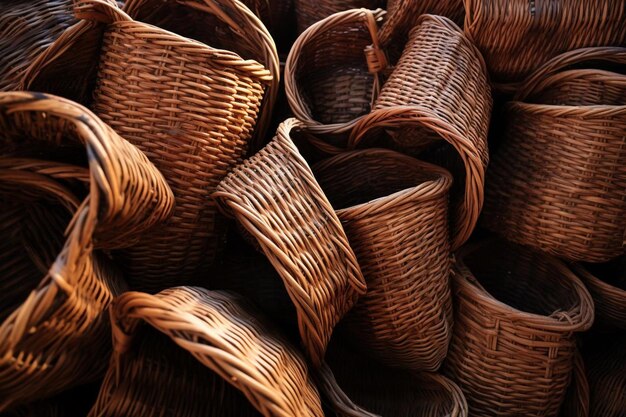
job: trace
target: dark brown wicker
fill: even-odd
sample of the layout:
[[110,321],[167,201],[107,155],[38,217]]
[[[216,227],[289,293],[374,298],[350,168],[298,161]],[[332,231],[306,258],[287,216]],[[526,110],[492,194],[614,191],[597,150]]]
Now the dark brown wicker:
[[626,26],[623,19],[626,14],[626,2],[622,0],[566,0],[560,1],[540,0],[465,0],[465,31],[482,52],[494,81],[501,84],[498,88],[509,91],[515,91],[515,82],[520,82],[532,72],[557,55],[576,48],[599,46],[626,46]]
[[574,365],[571,382],[566,393],[565,398],[560,410],[559,416],[564,417],[589,417],[590,395],[589,386],[586,373],[584,361],[580,352],[576,352],[574,359]]
[[452,180],[451,175],[444,169],[389,150],[370,149],[343,153],[313,166],[314,175],[336,211],[363,272],[368,289],[348,317],[346,325],[362,347],[389,365],[424,371],[436,371],[445,358],[452,331],[452,304],[449,284],[450,256],[448,225],[448,195]]
[[352,9],[366,8],[367,9],[374,9],[385,6],[383,0],[320,0],[316,1],[304,0],[294,0],[297,26],[298,33],[301,33],[313,24],[323,19],[336,13]]
[[590,390],[590,417],[621,417],[626,415],[626,362],[624,358],[626,350],[626,335],[619,333],[596,341],[595,346],[585,353],[585,363]]
[[134,292],[125,293],[115,301],[111,310],[114,352],[109,369],[97,400],[89,417],[127,416],[157,417],[165,414],[182,417],[264,416],[268,417],[323,416],[319,394],[312,382],[304,360],[300,353],[274,332],[261,315],[241,298],[233,294],[190,287],[179,287],[166,290],[156,295]]
[[292,130],[301,124],[295,119],[288,119],[279,126],[276,136],[265,148],[231,172],[219,185],[214,195],[226,213],[233,216],[256,240],[280,275],[297,310],[300,334],[305,348],[314,365],[319,366],[322,362],[328,341],[336,324],[355,304],[359,295],[365,293],[366,286],[354,253],[350,247],[347,238],[331,205],[317,183],[309,167],[294,145],[290,137]]
[[593,300],[581,281],[559,260],[521,246],[497,240],[489,240],[465,248],[459,252],[454,270],[455,316],[454,334],[444,370],[461,387],[468,401],[471,415],[510,416],[557,416],[571,378],[576,348],[575,333],[590,329],[594,318]]
[[596,323],[606,329],[621,330],[626,330],[626,256],[623,256],[604,264],[576,264],[572,265],[573,270],[583,281],[593,297],[596,308]]
[[453,213],[452,248],[456,249],[468,239],[474,228],[482,207],[484,177],[488,160],[487,135],[492,105],[492,100],[483,59],[478,51],[453,22],[442,16],[422,15],[411,33],[407,44],[398,63],[384,85],[371,113],[358,121],[352,131],[349,143],[350,147],[365,146],[388,146],[444,165],[455,174],[457,185],[452,194]]
[[626,138],[626,75],[591,69],[559,70],[591,60],[621,61],[626,64],[626,48],[592,48],[569,52],[552,60],[520,88],[519,101],[512,102],[507,106],[503,145],[493,157],[488,177],[483,218],[485,226],[510,240],[535,247],[554,255],[576,261],[603,262],[623,254],[626,235]]
[[[99,248],[110,249],[132,244],[150,227],[166,218],[172,211],[173,197],[163,178],[142,153],[122,139],[87,109],[66,100],[37,93],[0,93],[0,150],[3,156],[0,165],[0,306],[0,412],[10,407],[49,396],[97,378],[104,372],[110,348],[105,310],[113,297],[124,289],[120,274]],[[24,156],[34,153],[52,156],[55,149],[65,156],[80,152],[88,157],[88,169],[61,162],[29,159]]]

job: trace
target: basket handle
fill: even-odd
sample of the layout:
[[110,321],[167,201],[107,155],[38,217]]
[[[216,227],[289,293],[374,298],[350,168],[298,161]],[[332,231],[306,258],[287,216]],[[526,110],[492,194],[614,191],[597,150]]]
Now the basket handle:
[[123,21],[132,21],[132,18],[122,11],[117,5],[106,0],[79,0],[74,7],[74,16],[79,19],[105,23],[111,23]]
[[620,47],[589,47],[569,51],[553,58],[535,71],[521,84],[514,97],[514,101],[522,101],[528,97],[540,91],[542,86],[542,81],[551,76],[565,69],[570,66],[590,61],[599,61],[626,64],[626,48]]

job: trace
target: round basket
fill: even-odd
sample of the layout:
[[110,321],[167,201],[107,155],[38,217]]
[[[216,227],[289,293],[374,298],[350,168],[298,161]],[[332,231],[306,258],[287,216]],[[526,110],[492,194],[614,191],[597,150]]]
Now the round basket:
[[[227,0],[183,3],[172,1],[131,0],[125,3],[125,11],[142,20],[134,20],[118,8],[96,0],[84,0],[77,5],[76,12],[86,29],[89,20],[106,22],[92,107],[97,115],[128,140],[140,148],[165,176],[176,197],[176,210],[168,222],[145,237],[139,244],[119,255],[132,288],[153,292],[172,286],[192,282],[206,275],[210,266],[219,256],[226,231],[227,222],[218,212],[210,196],[219,182],[248,152],[255,134],[260,136],[268,123],[269,109],[273,106],[278,70],[224,49],[216,49],[195,39],[238,49],[249,56],[260,55],[273,64],[277,57],[271,38],[262,24],[244,5],[235,0]],[[83,46],[83,38],[76,36],[55,45],[59,51]],[[225,20],[240,36],[233,36],[230,29],[218,24],[217,19]],[[240,38],[247,36],[254,46],[245,44]],[[40,75],[45,76],[45,65]]]
[[[0,150],[3,156],[0,162],[0,236],[0,270],[3,278],[0,285],[0,410],[49,396],[97,378],[104,372],[110,348],[107,326],[103,313],[114,296],[124,288],[120,275],[99,248],[111,249],[132,244],[154,224],[167,218],[173,208],[173,197],[163,178],[142,153],[121,138],[85,108],[63,99],[36,93],[0,93]],[[66,158],[73,154],[87,156],[88,169],[61,161],[32,159],[32,155],[55,156],[55,150]]]
[[453,179],[446,170],[388,150],[369,149],[344,153],[314,165],[312,169],[322,189],[335,209],[364,275],[368,290],[348,316],[346,326],[362,347],[390,366],[429,371],[438,369],[446,355],[452,329],[452,304],[449,284],[450,254],[448,226],[448,194]]
[[383,1],[379,0],[324,0],[313,2],[306,0],[294,0],[298,33],[301,33],[315,23],[338,12],[361,8],[370,9],[375,9],[383,6]]
[[548,65],[528,81],[527,85],[520,88],[519,100],[508,104],[503,143],[493,158],[487,181],[486,200],[483,217],[485,227],[498,233],[510,240],[537,248],[554,255],[574,261],[604,262],[624,253],[626,230],[626,140],[623,133],[626,129],[626,76],[601,70],[582,69],[558,71],[569,66],[591,60],[626,61],[626,48],[602,48],[598,50],[589,49],[569,52]]
[[530,2],[526,0],[465,0],[465,32],[481,51],[498,89],[509,92],[514,92],[518,83],[553,57],[567,51],[583,47],[606,46],[626,46],[626,26],[623,19],[626,14],[626,2],[610,0],[571,0],[563,2],[556,2],[549,0],[537,0]]
[[224,212],[232,215],[259,244],[282,278],[298,313],[298,325],[304,346],[314,365],[320,365],[334,326],[355,304],[359,295],[365,293],[366,286],[358,263],[334,210],[316,181],[309,167],[290,139],[291,130],[300,124],[294,119],[288,119],[279,126],[276,136],[265,148],[231,172],[219,185],[214,195]]
[[587,287],[593,298],[596,308],[596,320],[598,325],[602,326],[606,329],[613,329],[626,330],[626,256],[623,256],[604,264],[575,264],[571,267],[583,281]]
[[309,376],[305,361],[296,350],[269,328],[261,315],[234,294],[191,287],[179,287],[166,290],[156,295],[134,292],[125,293],[115,301],[111,310],[114,352],[109,369],[96,402],[88,416],[99,417],[126,415],[162,416],[165,409],[170,414],[183,417],[208,416],[263,416],[268,417],[323,416],[319,395]]
[[482,208],[484,177],[488,160],[487,135],[492,105],[491,93],[483,60],[478,51],[465,37],[459,28],[446,17],[423,15],[409,35],[409,40],[398,63],[381,90],[371,113],[359,120],[352,130],[349,142],[350,147],[377,146],[390,147],[445,166],[455,175],[457,185],[452,192],[453,213],[452,248],[456,249],[469,238]]
[[626,337],[623,333],[608,336],[599,340],[591,350],[584,355],[590,389],[590,400],[589,417],[622,417],[626,409],[626,364],[624,360],[624,353],[626,349]]
[[561,261],[523,247],[497,240],[489,240],[460,250],[454,270],[455,316],[454,333],[444,370],[462,389],[468,401],[471,415],[492,415],[556,416],[563,401],[572,375],[576,345],[575,333],[590,329],[594,318],[593,300],[582,283]]
[[285,89],[289,103],[295,117],[305,124],[310,133],[323,137],[328,142],[345,150],[348,132],[359,118],[369,113],[378,75],[384,66],[380,60],[385,58],[383,52],[377,47],[378,39],[377,30],[385,12],[381,10],[372,11],[363,9],[355,9],[334,14],[312,25],[301,34],[293,45],[285,64]]

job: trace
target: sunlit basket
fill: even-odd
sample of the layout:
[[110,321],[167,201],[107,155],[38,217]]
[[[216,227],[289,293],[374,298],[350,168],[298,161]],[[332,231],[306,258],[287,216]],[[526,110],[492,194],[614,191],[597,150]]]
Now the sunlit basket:
[[364,349],[389,365],[424,371],[436,371],[445,357],[452,332],[452,304],[449,284],[450,262],[450,250],[448,226],[448,195],[452,182],[452,176],[444,169],[389,150],[369,149],[343,153],[313,166],[313,172],[322,189],[335,209],[358,260],[367,284],[368,292],[361,298],[346,320],[346,326]]
[[[142,153],[115,133],[87,109],[66,100],[37,93],[0,93],[0,206],[0,270],[3,278],[0,282],[0,411],[12,406],[46,397],[97,378],[104,372],[110,347],[107,322],[104,312],[112,298],[125,288],[120,275],[101,248],[112,249],[131,245],[151,227],[167,218],[173,207],[173,196],[164,179]],[[65,162],[73,155],[78,155],[79,167]],[[33,159],[42,155],[50,160]]]
[[488,161],[487,136],[492,105],[491,91],[489,86],[484,62],[479,52],[452,21],[442,16],[423,15],[409,35],[409,40],[395,68],[383,86],[371,112],[355,124],[349,142],[350,147],[381,146],[392,148],[444,166],[455,175],[455,185],[452,192],[452,248],[457,249],[468,239],[474,228],[483,204],[484,177]]
[[166,290],[156,295],[134,292],[125,293],[115,301],[111,310],[114,353],[97,401],[88,416],[99,417],[126,415],[162,416],[165,410],[175,416],[256,416],[275,417],[302,416],[323,417],[320,398],[301,355],[271,329],[263,317],[240,297],[232,293],[213,291],[192,287],[179,287]]
[[505,114],[506,122],[502,145],[492,158],[487,183],[483,223],[488,228],[515,242],[535,247],[554,255],[575,261],[602,262],[623,254],[626,235],[626,110],[626,75],[590,68],[568,69],[573,65],[587,62],[612,61],[626,64],[626,48],[588,48],[569,52],[554,59],[536,73],[521,87],[516,101],[508,104]]
[[331,205],[317,183],[309,167],[294,145],[290,137],[292,130],[301,124],[294,119],[288,119],[279,126],[276,136],[265,148],[239,166],[220,183],[214,196],[225,212],[233,216],[258,243],[281,277],[297,311],[299,329],[303,344],[314,365],[320,365],[335,325],[355,304],[359,295],[364,293],[366,286],[354,253],[350,247],[347,238]]
[[471,414],[519,415],[530,416],[556,416],[563,401],[574,370],[576,347],[575,333],[590,329],[594,319],[593,300],[580,280],[559,260],[521,246],[497,240],[488,240],[465,248],[457,254],[457,263],[454,268],[455,320],[454,334],[444,368],[446,374],[459,384],[467,399]]

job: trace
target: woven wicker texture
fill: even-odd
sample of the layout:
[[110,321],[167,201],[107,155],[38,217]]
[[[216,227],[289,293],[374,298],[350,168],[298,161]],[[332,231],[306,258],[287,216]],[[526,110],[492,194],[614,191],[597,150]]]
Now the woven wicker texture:
[[[603,48],[570,52],[548,64],[521,88],[520,100],[509,104],[505,113],[507,122],[503,135],[503,144],[493,157],[487,182],[484,225],[513,241],[533,246],[560,257],[579,261],[604,262],[623,253],[626,233],[626,139],[623,133],[626,129],[626,76],[601,70],[581,69],[559,73],[559,69],[591,59],[616,60],[626,63],[626,48]],[[544,90],[548,99],[548,105],[543,102]],[[545,90],[536,87],[539,82]],[[608,103],[602,102],[606,96]]]
[[[479,52],[465,37],[459,28],[446,17],[423,15],[411,33],[401,58],[381,90],[371,113],[357,122],[352,132],[349,143],[351,147],[377,145],[394,148],[410,154],[428,158],[449,168],[455,175],[457,185],[452,191],[453,219],[452,248],[457,249],[470,236],[482,208],[484,176],[488,160],[487,137],[492,101],[484,64]],[[392,133],[384,133],[385,128]]]
[[465,0],[465,31],[483,53],[493,80],[498,83],[511,83],[521,81],[533,71],[558,54],[577,48],[596,46],[626,46],[626,26],[623,19],[626,14],[626,2],[622,0],[565,0],[561,1],[541,0]]
[[313,134],[324,135],[327,141],[337,135],[342,140],[340,145],[345,148],[345,137],[358,118],[370,112],[375,75],[370,72],[364,50],[377,41],[377,28],[385,13],[381,10],[373,11],[361,9],[337,13],[313,25],[298,37],[290,52],[285,65],[285,89],[289,103],[295,117],[302,121]]
[[466,417],[468,413],[467,403],[459,387],[442,375],[432,373],[417,373],[399,369],[389,368],[357,354],[348,345],[340,346],[334,340],[329,348],[328,363],[323,366],[318,375],[320,390],[324,393],[337,417],[375,417],[379,416],[416,417]]
[[298,313],[298,325],[304,346],[314,365],[321,364],[326,347],[335,325],[356,302],[359,295],[365,292],[365,283],[354,253],[348,243],[347,238],[333,209],[317,183],[309,167],[290,139],[290,131],[300,124],[294,119],[288,119],[280,125],[274,138],[264,149],[238,167],[220,183],[214,196],[227,213],[231,214],[255,238],[282,278]]
[[576,264],[572,265],[572,269],[582,279],[592,296],[596,307],[596,321],[598,325],[608,328],[626,330],[626,256],[623,256],[604,264]]
[[[249,147],[266,90],[272,86],[276,79],[269,70],[256,61],[243,59],[233,52],[215,49],[199,42],[131,18],[116,7],[97,0],[80,2],[76,10],[78,17],[106,22],[92,109],[116,131],[141,149],[165,176],[176,197],[176,208],[169,222],[142,238],[142,242],[120,255],[127,276],[131,277],[131,287],[152,292],[181,283],[192,282],[205,274],[218,255],[225,234],[225,220],[218,213],[210,195],[218,183],[234,165],[242,160]],[[210,24],[214,14],[234,25],[242,15],[259,25],[265,35],[269,36],[256,17],[237,0],[187,5],[173,2],[159,3],[163,7],[151,7],[140,0],[125,3],[128,11],[137,14],[147,9],[154,13],[143,17],[164,27],[181,26],[181,19],[195,15],[185,26],[208,27],[205,37],[216,31],[213,25],[199,25],[204,17]],[[84,38],[73,36],[54,46],[61,51],[82,45]],[[88,34],[94,32],[86,29],[76,32]],[[85,28],[93,23],[82,21]],[[229,3],[234,9],[226,10]]]
[[306,0],[294,0],[297,26],[298,33],[301,33],[313,24],[321,20],[338,12],[354,9],[364,8],[369,9],[374,9],[385,6],[383,1],[379,0],[322,0],[314,2]]
[[626,411],[626,363],[623,358],[626,350],[626,336],[622,333],[608,336],[599,340],[591,350],[584,355],[590,389],[590,417],[620,417],[625,415]]
[[443,169],[388,150],[370,149],[343,153],[313,166],[313,173],[335,209],[358,260],[367,284],[368,292],[359,299],[346,324],[362,346],[389,365],[417,370],[436,371],[445,357],[452,331],[452,305],[449,284],[450,254],[448,227],[448,194],[452,181],[451,175]]
[[454,269],[455,317],[454,333],[444,370],[461,387],[468,401],[471,415],[482,416],[557,416],[571,378],[576,347],[575,333],[591,328],[594,317],[593,301],[582,283],[565,265],[556,259],[524,247],[497,240],[489,240],[464,249],[457,255],[457,263]]
[[98,399],[89,415],[102,417],[127,415],[162,416],[164,411],[173,416],[263,416],[268,417],[323,416],[319,395],[310,378],[304,360],[295,349],[272,331],[260,315],[239,297],[225,292],[214,292],[194,287],[180,287],[166,290],[154,296],[143,293],[129,292],[119,297],[114,303],[112,310],[114,354]]
[[564,401],[561,406],[559,416],[568,417],[588,417],[589,415],[590,398],[589,385],[587,379],[584,361],[580,352],[577,352],[574,358],[574,365],[572,379],[566,393]]

